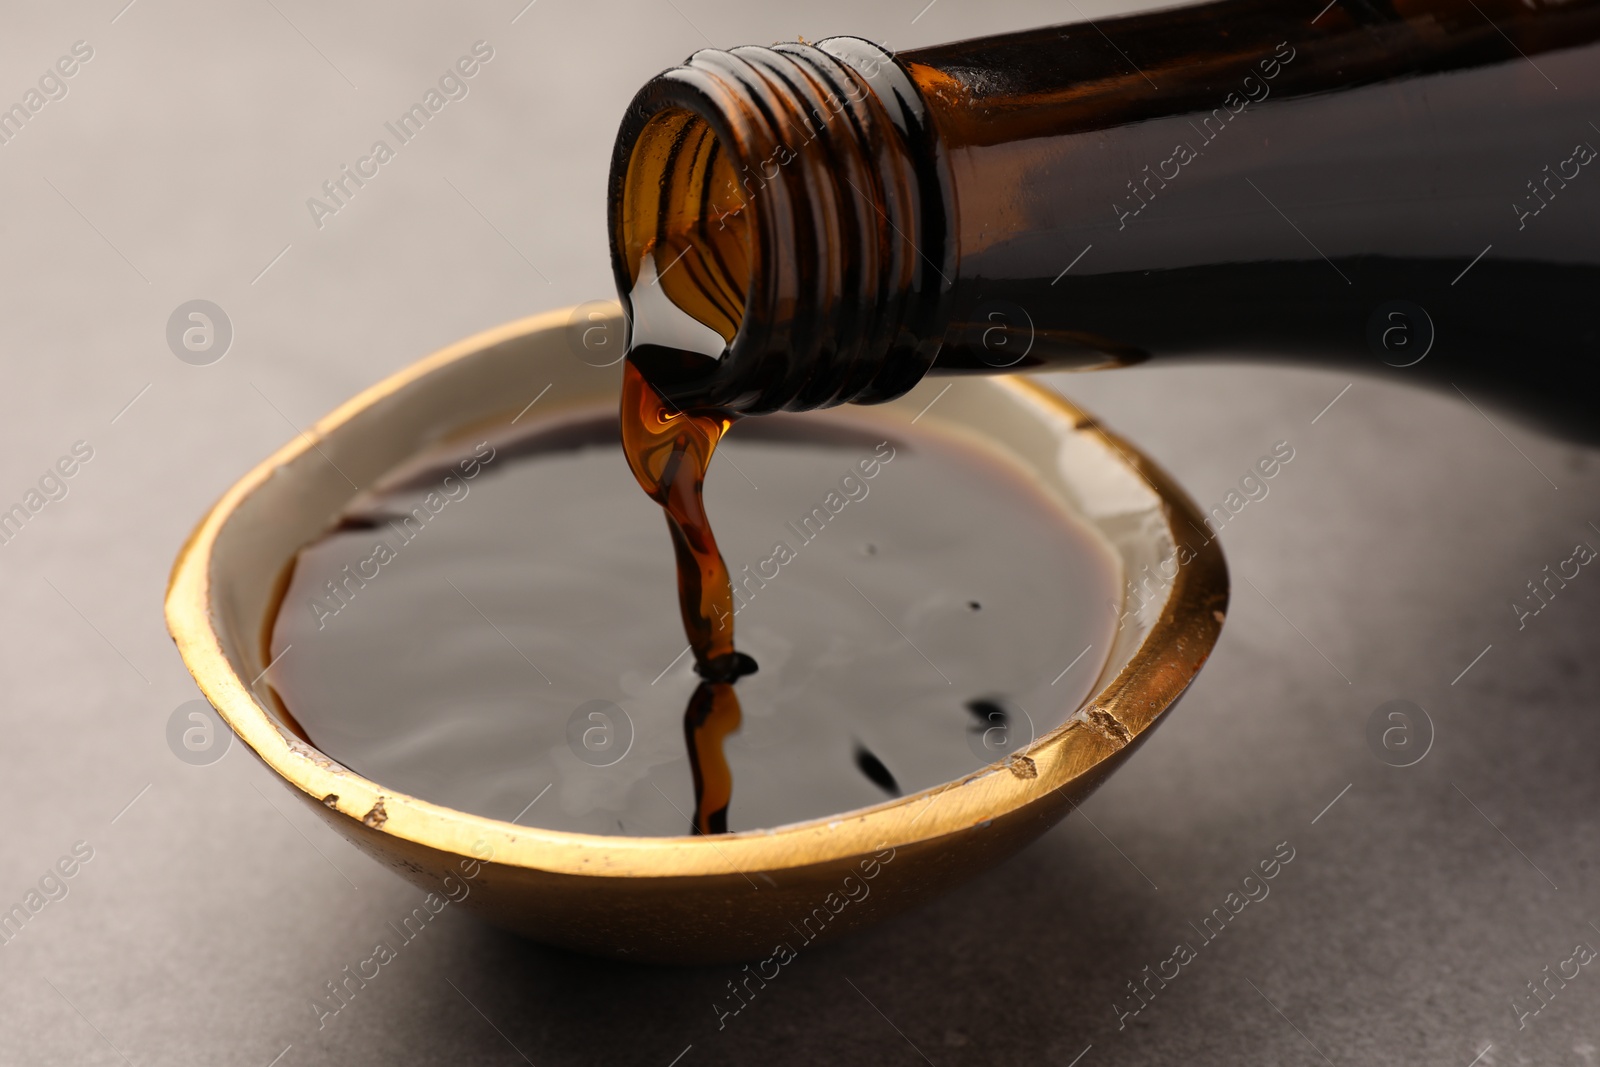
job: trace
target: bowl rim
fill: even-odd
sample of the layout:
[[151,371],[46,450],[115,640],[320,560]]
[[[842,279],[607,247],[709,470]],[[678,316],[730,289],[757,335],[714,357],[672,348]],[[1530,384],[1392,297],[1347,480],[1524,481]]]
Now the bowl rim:
[[202,518],[178,551],[164,603],[168,630],[200,690],[238,736],[289,786],[374,831],[436,851],[557,874],[598,877],[717,877],[825,864],[959,834],[1042,801],[1097,771],[1137,741],[1175,702],[1207,659],[1224,621],[1230,583],[1218,540],[1213,536],[1195,548],[1179,530],[1200,530],[1204,516],[1179,486],[1152,461],[1053,390],[1014,375],[987,379],[1019,401],[1108,446],[1156,495],[1180,564],[1169,584],[1167,602],[1129,660],[1063,724],[1041,735],[1022,752],[953,780],[866,808],[775,827],[708,836],[628,837],[541,829],[467,813],[386,788],[346,768],[281,727],[260,703],[225,651],[212,608],[212,571],[218,537],[254,492],[323,439],[389,397],[418,385],[447,366],[530,334],[565,329],[573,309],[563,308],[516,320],[462,339],[368,387],[286,443],[234,483]]

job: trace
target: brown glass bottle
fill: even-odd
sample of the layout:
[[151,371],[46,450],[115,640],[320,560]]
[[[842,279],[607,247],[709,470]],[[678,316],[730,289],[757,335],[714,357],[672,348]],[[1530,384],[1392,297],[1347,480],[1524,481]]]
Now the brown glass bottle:
[[705,335],[692,347],[635,324],[631,359],[658,392],[681,408],[747,414],[893,399],[932,371],[1089,367],[1202,354],[1409,366],[1407,373],[1476,390],[1563,429],[1594,437],[1593,391],[1600,382],[1600,165],[1600,0],[1271,0],[1228,1],[891,54],[860,38],[698,53],[643,87],[620,126],[609,194],[613,268],[627,308],[637,288],[655,287]]

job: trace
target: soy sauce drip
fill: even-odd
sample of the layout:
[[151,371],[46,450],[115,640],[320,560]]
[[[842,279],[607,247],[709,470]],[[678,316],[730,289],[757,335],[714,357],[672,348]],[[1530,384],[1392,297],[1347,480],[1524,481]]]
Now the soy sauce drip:
[[703,483],[716,446],[736,419],[731,413],[687,411],[676,408],[650,386],[630,355],[624,366],[621,411],[622,446],[633,474],[644,491],[663,508],[676,557],[680,613],[701,682],[691,698],[684,717],[684,730],[694,784],[695,806],[691,829],[694,834],[727,833],[727,813],[732,793],[732,776],[722,747],[726,737],[738,729],[742,714],[731,683],[757,669],[756,661],[733,648],[733,598],[730,576],[718,549],[703,504]]
[[684,717],[684,730],[695,790],[695,809],[692,821],[693,833],[703,835],[726,833],[728,811],[732,790],[732,776],[723,749],[724,739],[740,727],[742,712],[732,684],[724,682],[701,682],[692,696]]
[[868,780],[892,797],[901,797],[902,792],[893,774],[877,755],[857,741],[854,751],[854,759],[857,767]]

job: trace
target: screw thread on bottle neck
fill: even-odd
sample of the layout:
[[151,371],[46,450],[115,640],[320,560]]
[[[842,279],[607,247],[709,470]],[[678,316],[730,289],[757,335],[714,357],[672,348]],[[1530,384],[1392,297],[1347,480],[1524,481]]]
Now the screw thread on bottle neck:
[[890,54],[867,41],[839,37],[819,44],[702,51],[648,83],[637,95],[620,129],[612,167],[610,224],[613,269],[628,310],[645,256],[655,257],[653,280],[677,307],[724,338],[721,358],[655,349],[648,324],[635,323],[632,345],[653,385],[675,402],[748,414],[890,399],[916,384],[938,353],[942,318],[940,298],[953,273],[949,191],[917,91]]

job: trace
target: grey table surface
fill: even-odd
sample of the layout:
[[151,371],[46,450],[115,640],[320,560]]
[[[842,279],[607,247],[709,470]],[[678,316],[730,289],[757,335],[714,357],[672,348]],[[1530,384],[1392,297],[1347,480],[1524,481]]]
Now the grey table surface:
[[[1138,369],[1059,384],[1149,451],[1204,503],[1215,503],[1275,441],[1290,441],[1297,457],[1222,533],[1236,588],[1223,640],[1184,702],[1130,764],[1076,814],[1014,860],[937,902],[839,945],[812,949],[720,1030],[712,1006],[735,969],[646,970],[550,952],[448,912],[343,1010],[320,1024],[311,1001],[420,897],[304,812],[241,745],[209,767],[180,763],[165,742],[168,716],[197,693],[164,631],[159,608],[171,557],[201,512],[243,471],[357,389],[460,336],[531,312],[611,295],[602,224],[604,178],[615,121],[638,84],[697,47],[856,33],[902,47],[1071,19],[1075,11],[1040,2],[733,5],[705,0],[371,3],[10,2],[0,16],[0,99],[19,98],[80,40],[93,54],[0,153],[0,321],[6,384],[0,404],[0,505],[16,503],[80,440],[94,455],[0,552],[3,585],[0,908],[23,902],[73,846],[93,855],[0,950],[0,1063],[178,1065],[875,1063],[1592,1065],[1600,1048],[1600,973],[1586,966],[1521,1026],[1511,1004],[1583,943],[1600,945],[1596,874],[1600,581],[1587,570],[1520,631],[1511,604],[1530,579],[1600,535],[1597,456],[1402,380],[1250,365]],[[480,39],[494,56],[427,129],[319,228],[305,201]],[[1245,911],[1138,1014],[1120,1017],[1128,983],[1162,960],[1283,841],[1295,858]],[[220,304],[236,331],[225,359],[201,368],[174,359],[164,336],[170,312],[195,297]],[[1433,744],[1414,767],[1386,766],[1366,741],[1373,709],[1395,698],[1427,708]],[[1082,0],[1091,18],[1117,9]]]

